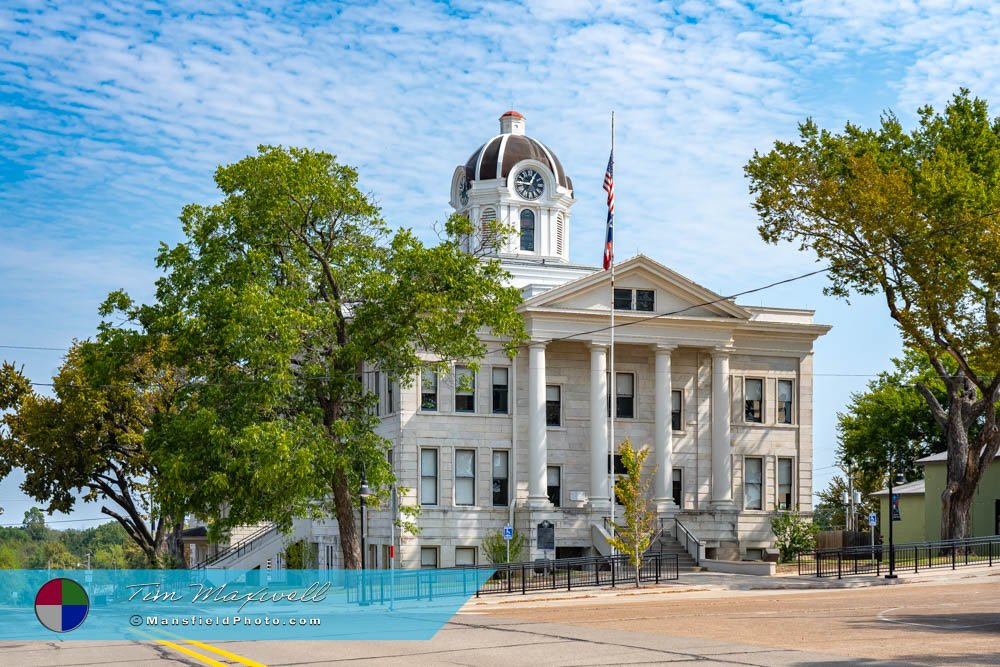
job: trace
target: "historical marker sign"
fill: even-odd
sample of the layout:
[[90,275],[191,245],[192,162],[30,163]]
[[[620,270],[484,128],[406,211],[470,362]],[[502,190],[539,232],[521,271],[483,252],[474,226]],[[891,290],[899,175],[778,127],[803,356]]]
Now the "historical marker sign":
[[539,549],[544,550],[555,550],[555,526],[546,519],[537,525],[537,544]]

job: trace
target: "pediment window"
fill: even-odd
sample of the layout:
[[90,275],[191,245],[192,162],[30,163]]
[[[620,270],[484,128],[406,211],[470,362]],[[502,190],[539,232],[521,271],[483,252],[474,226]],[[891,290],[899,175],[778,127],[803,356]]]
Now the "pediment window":
[[635,311],[644,312],[654,312],[655,308],[655,290],[645,289],[614,288],[614,306],[615,310]]

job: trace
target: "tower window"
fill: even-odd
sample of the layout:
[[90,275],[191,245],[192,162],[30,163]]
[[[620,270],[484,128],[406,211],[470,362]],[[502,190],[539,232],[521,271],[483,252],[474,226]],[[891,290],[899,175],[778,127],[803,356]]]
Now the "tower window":
[[535,251],[535,215],[533,211],[525,209],[521,211],[520,218],[520,249],[526,251]]

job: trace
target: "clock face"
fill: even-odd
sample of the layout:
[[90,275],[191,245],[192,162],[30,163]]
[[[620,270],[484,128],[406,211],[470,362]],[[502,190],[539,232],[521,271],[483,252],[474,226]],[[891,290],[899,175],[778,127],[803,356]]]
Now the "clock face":
[[464,173],[461,173],[458,185],[458,189],[461,202],[463,205],[468,204],[469,198],[468,192],[469,188],[469,184],[466,177]]
[[537,199],[543,193],[544,187],[544,182],[541,174],[530,168],[521,171],[515,178],[515,191],[523,198],[529,200]]

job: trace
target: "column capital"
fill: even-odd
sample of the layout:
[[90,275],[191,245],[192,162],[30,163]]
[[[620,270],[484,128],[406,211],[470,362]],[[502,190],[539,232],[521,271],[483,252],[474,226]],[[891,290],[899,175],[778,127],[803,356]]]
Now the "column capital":
[[653,345],[653,349],[657,354],[666,353],[671,353],[679,347],[679,344],[669,343],[662,343]]
[[605,350],[610,347],[610,343],[607,341],[598,341],[592,340],[585,343],[588,348],[593,349],[601,349]]
[[529,341],[527,344],[530,349],[542,349],[544,350],[546,346],[548,341]]
[[734,352],[734,348],[727,346],[717,346],[711,349],[711,353],[713,357],[724,357],[728,356]]

